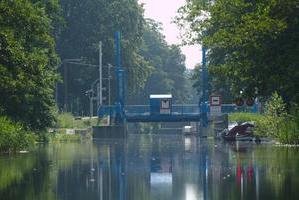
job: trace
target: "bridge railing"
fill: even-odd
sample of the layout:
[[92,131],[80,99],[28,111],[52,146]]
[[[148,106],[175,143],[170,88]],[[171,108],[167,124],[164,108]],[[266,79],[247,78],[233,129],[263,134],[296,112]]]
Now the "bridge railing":
[[125,113],[134,114],[150,114],[150,106],[148,105],[126,105],[125,108]]
[[[171,114],[174,115],[193,114],[199,114],[199,108],[197,104],[182,105],[176,104],[171,106]],[[148,105],[126,105],[125,108],[125,112],[129,114],[138,114],[149,115],[150,113],[150,106]]]
[[[174,104],[173,106],[172,104],[171,114],[174,115],[192,115],[192,114],[196,115],[200,114],[200,110],[198,104],[184,104],[186,105],[178,104]],[[131,115],[150,115],[150,106],[148,105],[126,105],[124,109],[126,114]],[[242,107],[238,107],[234,104],[223,104],[221,109],[222,113],[244,112],[255,112],[254,107],[248,107],[244,106]],[[99,116],[109,115],[113,116],[114,113],[115,115],[116,106],[112,105],[114,106],[102,106],[99,110],[98,112]],[[208,110],[209,112],[209,107]]]

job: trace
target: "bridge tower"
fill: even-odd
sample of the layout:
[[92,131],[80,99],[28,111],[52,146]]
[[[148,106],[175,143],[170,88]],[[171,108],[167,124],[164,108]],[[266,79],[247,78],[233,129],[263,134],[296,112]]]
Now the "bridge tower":
[[124,79],[124,71],[121,66],[121,36],[120,31],[116,31],[118,32],[115,32],[115,66],[116,64],[115,70],[116,80],[117,88],[116,86],[117,92],[116,100],[115,104],[116,108],[115,113],[115,122],[116,124],[120,124],[124,123],[125,117],[124,109],[125,99]]
[[209,85],[208,84],[208,73],[206,57],[206,51],[207,51],[206,47],[202,46],[202,71],[201,75],[202,83],[202,93],[201,97],[199,101],[201,114],[201,125],[202,127],[206,127],[208,124],[208,101],[209,97],[208,90]]

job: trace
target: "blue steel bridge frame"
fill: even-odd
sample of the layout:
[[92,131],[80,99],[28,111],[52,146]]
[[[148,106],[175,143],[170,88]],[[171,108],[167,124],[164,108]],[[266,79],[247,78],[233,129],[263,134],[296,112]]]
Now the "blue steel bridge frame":
[[[118,30],[115,34],[115,65],[116,63],[115,71],[117,88],[116,89],[116,100],[114,105],[109,105],[107,106],[103,105],[98,108],[98,117],[101,118],[106,115],[110,116],[116,124],[122,124],[126,122],[188,122],[192,121],[197,122],[201,121],[200,125],[204,127],[208,125],[208,114],[210,109],[208,102],[209,97],[208,94],[208,73],[206,61],[206,49],[204,46],[202,49],[202,86],[203,84],[202,94],[198,104],[188,105],[171,105],[171,112],[167,114],[154,114],[150,112],[150,105],[126,105],[125,102],[124,71],[121,66],[121,46],[120,48],[121,35]],[[222,105],[222,113],[228,113],[238,111],[240,111],[240,108],[238,108],[233,104]],[[256,105],[250,110],[246,110],[254,112],[256,109]]]

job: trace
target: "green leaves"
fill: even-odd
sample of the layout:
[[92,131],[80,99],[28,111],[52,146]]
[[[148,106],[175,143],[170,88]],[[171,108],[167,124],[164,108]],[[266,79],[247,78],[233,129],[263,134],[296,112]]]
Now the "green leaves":
[[[224,74],[231,83],[234,91],[244,90],[244,94],[250,96],[256,95],[269,97],[274,91],[278,91],[288,102],[293,101],[299,102],[299,98],[294,91],[299,88],[296,83],[299,78],[298,73],[298,67],[299,63],[297,57],[294,53],[299,51],[298,43],[299,41],[299,13],[296,7],[296,0],[288,0],[284,1],[274,0],[242,1],[244,0],[219,0],[214,3],[210,3],[208,7],[198,6],[193,6],[200,1],[192,0],[185,5],[190,9],[185,9],[180,16],[179,23],[189,27],[192,36],[189,40],[196,41],[200,40],[210,49],[208,57],[211,72],[220,77]],[[203,18],[202,12],[209,12],[209,18]],[[258,94],[255,94],[256,88],[258,88]]]
[[[86,0],[82,1],[76,0],[61,0],[62,14],[64,18],[66,26],[57,39],[57,51],[62,60],[77,58],[83,58],[84,62],[98,66],[98,44],[101,40],[103,44],[103,65],[106,66],[109,64],[115,65],[114,36],[114,31],[120,31],[122,36],[121,42],[122,64],[126,71],[130,90],[136,91],[143,87],[151,71],[151,67],[148,62],[144,59],[139,50],[142,43],[142,37],[144,26],[143,10],[136,0]],[[59,101],[60,107],[64,104],[68,104],[68,111],[72,106],[77,114],[83,112],[88,113],[89,109],[89,104],[84,92],[89,89],[91,84],[98,78],[98,72],[97,68],[84,67],[79,65],[73,65],[69,63],[63,63],[61,73],[66,67],[68,74],[68,80],[64,80],[68,88],[67,94],[69,98],[67,102]],[[112,80],[112,103],[114,98],[115,85],[113,85],[115,79]],[[63,97],[65,85],[61,87],[59,96]],[[108,76],[107,68],[104,67],[104,79]],[[108,88],[108,81],[104,81],[104,87]],[[111,72],[112,76],[115,74],[113,68]],[[108,91],[103,95],[108,97]]]
[[51,21],[42,4],[34,4],[24,0],[18,0],[14,1],[1,1],[0,6],[0,18],[2,19],[0,23],[0,71],[1,75],[0,86],[0,93],[4,98],[0,98],[0,105],[3,109],[3,114],[8,116],[15,120],[25,124],[28,128],[36,130],[50,126],[54,118],[50,111],[54,105],[53,96],[53,90],[56,79],[54,69],[58,62],[57,56],[55,53],[55,46],[54,39],[51,34]]
[[144,88],[139,88],[138,93],[139,98],[135,96],[129,99],[130,103],[141,104],[147,104],[149,95],[152,94],[159,94],[168,93],[172,94],[174,98],[177,103],[181,103],[188,100],[187,94],[186,83],[186,78],[185,73],[186,69],[185,64],[185,57],[183,56],[179,47],[175,45],[168,45],[165,40],[165,37],[162,33],[162,29],[161,24],[151,19],[146,19],[145,30],[143,36],[143,43],[140,49],[140,53],[144,58],[150,70],[148,74],[149,78],[144,79]]

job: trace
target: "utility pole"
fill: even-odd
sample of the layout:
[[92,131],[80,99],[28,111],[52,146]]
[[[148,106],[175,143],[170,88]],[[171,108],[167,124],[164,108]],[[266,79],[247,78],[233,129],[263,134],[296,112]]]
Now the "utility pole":
[[102,90],[103,92],[102,77],[102,66],[103,68],[102,63],[102,43],[100,40],[99,45],[99,81],[97,89],[97,106],[101,106],[103,103],[103,98],[102,94],[103,96]]

